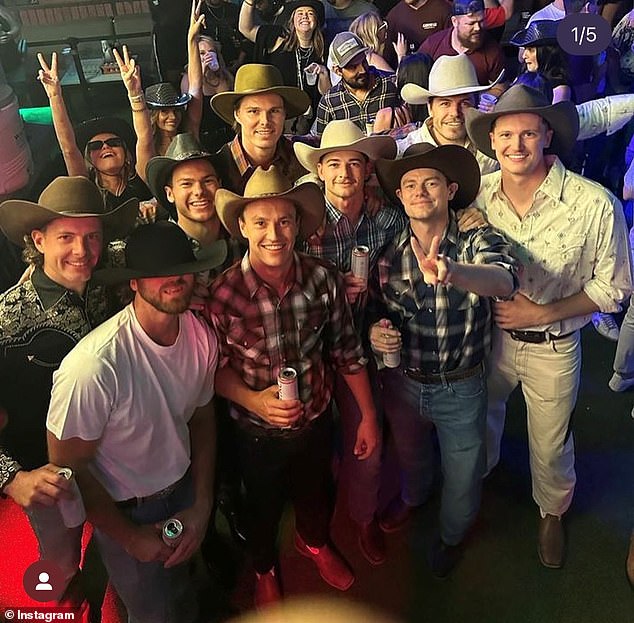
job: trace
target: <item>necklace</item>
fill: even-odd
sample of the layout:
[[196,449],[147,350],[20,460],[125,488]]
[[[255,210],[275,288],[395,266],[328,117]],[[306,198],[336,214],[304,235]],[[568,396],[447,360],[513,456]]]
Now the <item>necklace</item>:
[[302,60],[306,60],[312,55],[314,48],[313,44],[307,48],[299,47],[296,50],[298,58]]

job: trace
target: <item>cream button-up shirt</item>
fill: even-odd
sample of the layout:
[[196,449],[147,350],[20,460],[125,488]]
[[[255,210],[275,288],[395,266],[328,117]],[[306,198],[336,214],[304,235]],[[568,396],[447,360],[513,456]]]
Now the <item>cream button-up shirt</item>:
[[[546,177],[534,195],[532,205],[522,219],[518,216],[506,195],[502,192],[500,171],[484,176],[474,205],[482,210],[490,224],[503,232],[512,245],[513,253],[524,266],[520,276],[520,292],[537,304],[547,304],[583,292],[604,312],[620,311],[620,303],[631,293],[632,285],[630,251],[626,225],[621,204],[618,199],[602,186],[566,169],[556,156]],[[583,327],[589,321],[590,315],[566,319],[546,326],[525,327],[537,331],[547,330],[555,335],[567,334]]]

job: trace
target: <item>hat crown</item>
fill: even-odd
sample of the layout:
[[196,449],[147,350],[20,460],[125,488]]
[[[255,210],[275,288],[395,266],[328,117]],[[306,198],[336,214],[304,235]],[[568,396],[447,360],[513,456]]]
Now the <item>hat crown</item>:
[[433,94],[465,89],[466,88],[473,88],[475,92],[480,88],[475,67],[466,54],[459,54],[454,56],[440,56],[433,64],[429,74],[428,91]]
[[175,224],[168,221],[163,221],[151,224],[139,226],[129,237],[125,248],[126,268],[130,270],[140,271],[151,274],[160,274],[171,266],[176,267],[180,265],[195,262],[195,258],[191,244],[183,230]]
[[191,159],[202,158],[212,156],[203,147],[193,134],[189,133],[182,133],[175,136],[170,143],[164,157],[167,158],[180,161]]
[[332,60],[333,64],[344,68],[351,60],[362,53],[366,52],[368,48],[363,43],[357,35],[349,31],[345,31],[339,33],[334,37],[330,46],[330,50],[329,54]]
[[557,42],[557,31],[559,24],[559,20],[535,20],[529,24],[526,28],[515,33],[509,42],[513,45],[527,47],[533,44],[539,44],[543,45]]
[[286,178],[278,167],[272,165],[267,169],[263,169],[262,167],[258,167],[246,183],[244,191],[244,198],[265,198],[268,196],[284,194],[293,188],[292,183]]
[[[548,107],[551,103],[541,92],[533,88],[523,84],[516,84],[503,93],[498,100],[493,110],[494,113],[504,112],[508,111],[510,113],[519,110]],[[535,112],[539,115],[539,110]]]
[[244,92],[246,93],[284,86],[284,82],[281,74],[278,68],[271,65],[265,64],[252,63],[241,66],[236,73],[234,87],[234,92]]
[[38,200],[39,205],[51,211],[59,213],[61,218],[65,215],[78,214],[97,215],[105,213],[106,209],[103,198],[96,185],[86,177],[80,176],[69,177],[63,176],[54,179],[41,193]]
[[454,0],[453,5],[453,15],[466,15],[470,14],[484,11],[485,9],[483,0]]
[[366,138],[366,134],[350,119],[344,119],[340,120],[334,120],[328,123],[323,131],[320,143],[320,149],[331,147],[343,148],[356,142]]
[[173,85],[170,83],[163,82],[148,86],[145,91],[145,98],[150,103],[155,103],[165,105],[171,103],[176,103],[180,97]]

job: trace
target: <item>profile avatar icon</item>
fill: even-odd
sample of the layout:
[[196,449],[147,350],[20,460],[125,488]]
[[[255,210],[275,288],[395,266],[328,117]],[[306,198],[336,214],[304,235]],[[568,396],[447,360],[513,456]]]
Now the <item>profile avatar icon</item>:
[[30,565],[26,570],[23,577],[23,585],[25,593],[33,600],[39,602],[55,602],[61,598],[67,584],[65,577],[61,569],[55,562],[47,560],[38,560]]
[[52,591],[53,589],[52,585],[49,582],[50,577],[48,573],[42,572],[38,575],[39,581],[35,588],[36,591]]

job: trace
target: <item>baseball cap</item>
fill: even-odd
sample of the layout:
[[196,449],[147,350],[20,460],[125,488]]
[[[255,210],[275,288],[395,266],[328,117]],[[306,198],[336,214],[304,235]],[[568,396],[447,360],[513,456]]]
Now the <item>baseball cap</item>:
[[329,52],[329,57],[332,61],[333,66],[344,67],[353,59],[361,54],[366,54],[369,48],[353,33],[348,31],[344,31],[335,36],[331,44]]
[[465,15],[479,12],[483,12],[485,9],[484,5],[483,0],[454,0],[453,7],[453,15]]

